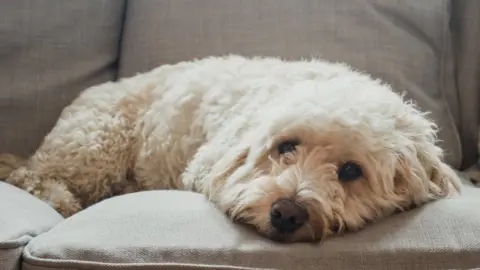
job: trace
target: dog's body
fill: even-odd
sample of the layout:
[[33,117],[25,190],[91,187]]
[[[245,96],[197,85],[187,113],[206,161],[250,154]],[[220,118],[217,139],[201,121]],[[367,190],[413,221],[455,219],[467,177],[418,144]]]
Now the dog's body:
[[185,189],[203,193],[232,218],[254,225],[259,231],[274,239],[289,241],[316,240],[345,229],[359,229],[368,221],[416,205],[456,193],[460,185],[454,173],[441,159],[442,152],[435,144],[435,125],[420,112],[385,85],[347,67],[318,60],[289,62],[268,58],[246,59],[239,56],[210,58],[160,67],[149,72],[113,83],[107,83],[87,89],[71,105],[64,109],[56,125],[27,164],[13,171],[6,181],[26,190],[50,204],[66,217],[107,197],[141,190],[162,189]]

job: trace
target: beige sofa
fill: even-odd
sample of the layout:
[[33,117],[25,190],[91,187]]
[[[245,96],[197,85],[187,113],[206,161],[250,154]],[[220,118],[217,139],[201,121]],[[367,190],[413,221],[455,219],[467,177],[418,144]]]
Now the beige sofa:
[[[110,0],[81,1],[43,0],[0,1],[0,151],[26,156],[32,153],[52,126],[63,107],[88,86],[147,70],[158,65],[210,55],[235,54],[280,56],[289,59],[321,57],[334,61],[343,61],[384,80],[417,101],[438,123],[447,161],[460,172],[477,161],[476,141],[479,121],[480,63],[480,1],[456,0],[370,0],[249,0],[235,1],[213,0],[138,0],[132,1]],[[0,182],[0,270],[95,269],[446,269],[466,269],[480,267],[480,190],[465,184],[461,198],[439,201],[409,212],[379,221],[362,231],[330,239],[320,244],[276,244],[239,225],[233,224],[199,194],[177,191],[149,191],[108,199],[65,220],[49,206],[26,193]]]

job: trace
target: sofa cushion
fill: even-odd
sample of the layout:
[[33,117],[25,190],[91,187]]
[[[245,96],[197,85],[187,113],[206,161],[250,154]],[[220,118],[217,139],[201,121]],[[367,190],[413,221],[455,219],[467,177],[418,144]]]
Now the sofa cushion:
[[121,55],[120,76],[127,76],[150,69],[156,66],[199,57],[230,54],[276,56],[291,59],[322,57],[328,60],[345,62],[391,84],[400,92],[407,92],[407,97],[412,98],[425,110],[432,111],[431,115],[440,126],[440,136],[449,163],[458,168],[462,161],[461,145],[457,128],[461,120],[457,111],[451,111],[446,98],[453,104],[458,104],[458,95],[454,80],[451,42],[449,0],[434,1],[348,0],[255,0],[233,1],[211,0],[196,1],[192,0],[160,1],[138,0],[129,2]]
[[148,191],[111,198],[93,206],[62,222],[48,232],[33,239],[25,248],[23,270],[70,269],[113,269],[117,267],[124,269],[233,269],[259,268],[264,269],[420,269],[472,268],[480,265],[480,218],[478,211],[480,207],[480,189],[467,186],[460,198],[438,201],[412,211],[396,215],[378,222],[361,231],[329,239],[320,244],[305,243],[279,244],[264,238],[248,228],[232,223],[201,195],[184,191]]
[[23,248],[31,239],[39,234],[48,230],[63,219],[55,210],[45,203],[34,197],[28,193],[13,186],[0,182],[0,269],[5,270],[15,270],[20,269],[20,259],[22,254]]
[[456,54],[456,68],[455,72],[458,91],[458,103],[452,102],[456,99],[449,99],[451,106],[454,107],[453,111],[458,110],[458,115],[461,120],[459,129],[462,141],[463,155],[464,157],[463,166],[467,168],[476,163],[478,156],[477,148],[471,146],[477,144],[480,124],[480,21],[480,1],[476,0],[465,0],[461,1],[452,1],[452,23],[451,21],[453,43]]
[[9,152],[24,156],[31,154],[38,146],[46,133],[51,129],[63,107],[69,103],[86,87],[116,78],[116,65],[124,8],[124,1],[112,1],[108,0],[86,1],[36,0],[2,1],[0,14],[0,152]]

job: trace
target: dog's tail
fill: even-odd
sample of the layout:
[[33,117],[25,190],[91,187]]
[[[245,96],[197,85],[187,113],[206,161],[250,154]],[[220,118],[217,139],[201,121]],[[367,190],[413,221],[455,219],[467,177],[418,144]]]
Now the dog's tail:
[[0,154],[0,181],[4,180],[15,170],[21,167],[26,165],[26,160],[18,156],[12,155],[14,154],[9,154],[5,153],[7,154]]

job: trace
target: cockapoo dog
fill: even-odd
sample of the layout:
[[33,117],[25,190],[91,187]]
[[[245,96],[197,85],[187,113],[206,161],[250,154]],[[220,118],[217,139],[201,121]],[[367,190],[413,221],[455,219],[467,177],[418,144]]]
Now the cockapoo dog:
[[29,192],[49,204],[66,217],[108,197],[137,191],[159,189],[180,189],[202,193],[233,220],[252,225],[262,234],[277,241],[316,241],[341,232],[360,229],[368,222],[437,199],[454,195],[460,190],[460,182],[453,170],[442,161],[442,151],[436,144],[436,125],[425,114],[386,85],[344,65],[320,60],[290,62],[272,58],[249,58],[233,56],[213,57],[163,66],[149,72],[115,82],[108,82],[85,90],[72,104],[65,108],[54,128],[45,138],[38,150],[24,163],[7,154],[2,157],[4,163],[18,163],[8,170],[13,170],[5,181]]

